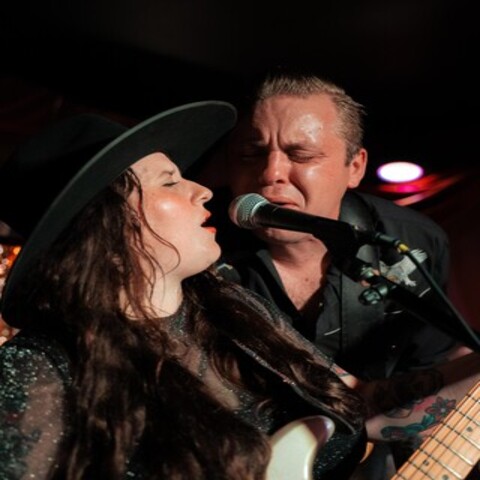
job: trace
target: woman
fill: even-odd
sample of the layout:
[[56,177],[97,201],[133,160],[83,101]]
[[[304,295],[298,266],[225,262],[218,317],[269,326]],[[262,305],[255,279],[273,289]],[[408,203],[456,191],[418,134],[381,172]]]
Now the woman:
[[4,211],[0,217],[27,240],[10,273],[3,294],[2,314],[8,323],[22,331],[0,348],[1,372],[0,397],[0,441],[4,450],[0,463],[0,478],[107,479],[264,479],[271,452],[269,436],[293,420],[311,415],[327,415],[335,421],[335,434],[319,452],[315,464],[315,478],[346,478],[364,449],[362,402],[329,369],[328,360],[291,330],[276,311],[255,296],[217,277],[212,267],[221,253],[204,204],[211,199],[211,191],[182,177],[183,172],[233,126],[236,111],[223,102],[199,102],[162,113],[129,130],[94,115],[71,118],[42,133],[23,146],[0,171],[11,206],[15,193],[28,191],[33,204]]

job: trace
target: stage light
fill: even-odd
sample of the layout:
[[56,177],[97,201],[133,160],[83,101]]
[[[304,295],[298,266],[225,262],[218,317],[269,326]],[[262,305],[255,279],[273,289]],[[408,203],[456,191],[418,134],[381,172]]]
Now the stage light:
[[377,170],[377,175],[381,180],[392,183],[399,183],[410,182],[418,179],[422,176],[424,172],[423,168],[416,164],[410,162],[400,161],[392,162],[381,165]]

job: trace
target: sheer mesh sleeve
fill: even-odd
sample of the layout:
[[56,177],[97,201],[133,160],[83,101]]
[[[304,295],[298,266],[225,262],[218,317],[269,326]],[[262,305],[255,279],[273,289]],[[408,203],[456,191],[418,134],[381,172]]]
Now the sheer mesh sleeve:
[[55,459],[57,448],[65,432],[66,383],[59,364],[51,354],[47,345],[18,337],[0,346],[0,478],[4,480],[31,479],[45,479]]

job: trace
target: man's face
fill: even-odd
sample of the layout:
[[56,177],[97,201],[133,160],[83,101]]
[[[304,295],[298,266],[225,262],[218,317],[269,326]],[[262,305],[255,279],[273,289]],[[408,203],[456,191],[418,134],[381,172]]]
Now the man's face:
[[[335,219],[339,216],[341,200],[346,190],[358,186],[364,174],[366,163],[365,149],[358,153],[350,164],[346,166],[346,144],[339,134],[336,107],[327,95],[315,94],[307,97],[287,96],[274,96],[257,104],[251,117],[243,120],[234,132],[229,155],[229,186],[234,197],[248,193],[258,193],[271,202],[289,208],[319,216]],[[258,233],[265,239],[284,241],[298,241],[307,234],[275,229],[263,229]]]

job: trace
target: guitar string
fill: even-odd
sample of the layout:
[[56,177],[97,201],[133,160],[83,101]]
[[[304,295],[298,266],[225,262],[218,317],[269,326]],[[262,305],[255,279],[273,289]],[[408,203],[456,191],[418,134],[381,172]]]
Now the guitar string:
[[[443,468],[458,478],[463,478],[463,476],[457,469],[463,470],[467,467],[469,472],[475,464],[464,459],[464,455],[460,454],[459,448],[453,449],[451,446],[452,440],[463,439],[463,444],[470,443],[469,438],[462,433],[466,427],[461,427],[465,420],[464,412],[459,411],[461,406],[464,411],[466,405],[470,413],[476,405],[475,401],[471,402],[472,398],[468,394],[457,408],[451,412],[453,414],[448,417],[448,421],[443,421],[437,433],[429,438],[436,442],[436,447],[428,452],[420,447],[423,453],[438,463]],[[442,458],[448,453],[450,462],[456,459],[455,466],[448,465]],[[462,459],[463,463],[457,461]],[[452,420],[456,422],[452,424]]]
[[[467,443],[475,448],[477,452],[480,450],[480,444],[473,439],[471,435],[465,435],[465,431],[467,431],[471,428],[469,419],[475,416],[470,414],[479,404],[469,391],[462,403],[452,412],[451,420],[455,417],[458,420],[453,424],[449,421],[442,422],[442,427],[439,428],[439,433],[447,432],[441,440],[438,435],[432,438],[445,446],[445,451],[451,453],[455,457],[459,458],[470,467],[474,466],[476,462],[473,462],[460,452],[460,447],[455,449],[451,449],[452,439],[455,440],[459,438],[463,440],[462,446],[465,447]],[[465,410],[462,408],[468,404],[469,404],[466,412],[459,410]]]
[[[440,458],[439,451],[452,453],[454,458],[461,458],[466,463],[470,470],[475,464],[463,459],[463,455],[458,451],[452,449],[443,441],[439,440],[438,435],[446,431],[450,431],[442,439],[447,440],[451,437],[464,439],[464,443],[469,443],[478,450],[480,450],[480,445],[471,438],[463,433],[465,429],[469,429],[469,423],[460,432],[457,428],[467,419],[471,423],[478,427],[479,423],[474,418],[472,414],[473,409],[479,406],[479,402],[475,398],[480,388],[480,384],[477,384],[473,392],[469,392],[460,403],[439,425],[435,434],[428,437],[415,453],[408,459],[406,463],[393,478],[408,478],[402,475],[409,465],[430,478],[434,479],[438,477],[432,477],[429,472],[421,469],[426,465],[425,459],[418,463],[415,462],[421,454],[435,461],[458,478],[465,478],[457,472],[446,465]],[[430,452],[426,451],[422,445],[433,440],[437,441],[437,446]],[[462,412],[465,406],[469,407],[467,412]],[[454,418],[456,423],[449,424]]]

